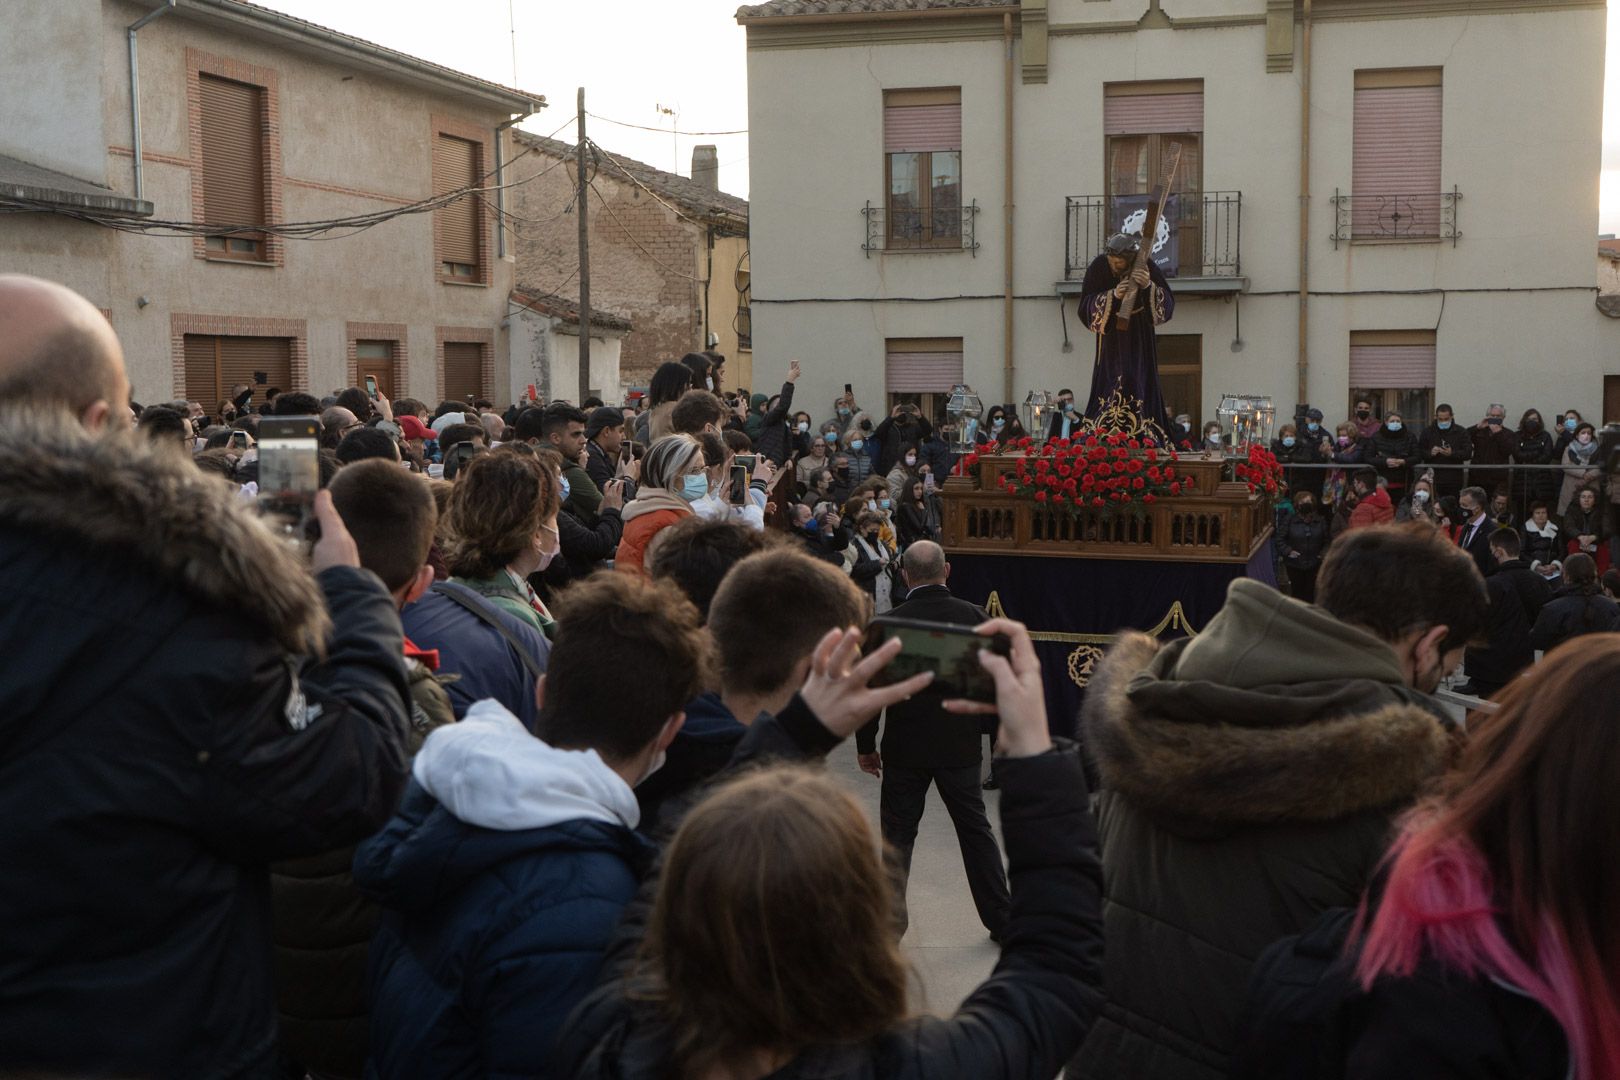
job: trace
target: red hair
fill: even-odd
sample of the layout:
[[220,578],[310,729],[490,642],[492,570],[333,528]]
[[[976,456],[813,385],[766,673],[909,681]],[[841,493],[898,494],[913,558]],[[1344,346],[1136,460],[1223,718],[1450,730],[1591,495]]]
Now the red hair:
[[1409,814],[1390,853],[1387,885],[1375,915],[1363,908],[1352,942],[1360,938],[1357,974],[1364,989],[1381,977],[1409,977],[1426,957],[1464,976],[1502,980],[1530,995],[1556,1019],[1565,1033],[1576,1080],[1620,1080],[1620,858],[1620,711],[1620,634],[1585,635],[1559,649],[1503,694],[1500,711],[1479,724],[1458,767],[1446,778],[1439,796]]

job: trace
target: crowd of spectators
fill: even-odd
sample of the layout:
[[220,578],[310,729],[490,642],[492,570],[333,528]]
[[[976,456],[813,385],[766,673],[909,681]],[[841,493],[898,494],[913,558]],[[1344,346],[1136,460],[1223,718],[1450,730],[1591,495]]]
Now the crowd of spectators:
[[[1566,588],[1549,598],[1521,537],[1562,537],[1601,508],[1573,489],[1558,535],[1503,527],[1489,487],[1461,486],[1449,529],[1413,498],[1407,521],[1288,532],[1314,556],[1314,605],[1245,579],[1198,635],[1168,643],[1127,633],[1098,664],[1078,726],[1048,714],[1041,662],[1023,625],[991,618],[974,629],[1009,646],[979,652],[995,701],[931,700],[946,715],[995,721],[1006,875],[972,885],[1001,958],[949,1018],[924,1012],[900,949],[906,852],[886,858],[859,803],[817,764],[853,736],[866,769],[881,716],[892,769],[953,771],[913,712],[935,673],[881,681],[901,642],[863,651],[863,624],[904,595],[976,620],[947,594],[944,554],[927,540],[944,439],[912,405],[876,423],[846,395],[821,427],[792,406],[796,364],[778,396],[725,395],[723,359],[695,353],[639,413],[595,402],[427,407],[346,388],[332,400],[240,387],[210,415],[186,402],[132,411],[120,344],[94,305],[59,285],[0,275],[0,477],[4,751],[0,753],[0,1074],[33,1076],[771,1078],[1082,1077],[1506,1076],[1611,1080],[1620,1074],[1620,785],[1620,643],[1592,554],[1555,547]],[[331,453],[312,511],[319,535],[290,542],[255,511],[253,427],[268,415],[317,416]],[[1505,677],[1495,706],[1461,723],[1433,697],[1444,676],[1480,649],[1498,619],[1514,618],[1548,658]],[[1348,462],[1355,505],[1395,517],[1389,477]],[[1325,513],[1313,484],[1294,495],[1301,522]],[[882,830],[901,847],[921,793]],[[1355,436],[1402,454],[1387,423]]]

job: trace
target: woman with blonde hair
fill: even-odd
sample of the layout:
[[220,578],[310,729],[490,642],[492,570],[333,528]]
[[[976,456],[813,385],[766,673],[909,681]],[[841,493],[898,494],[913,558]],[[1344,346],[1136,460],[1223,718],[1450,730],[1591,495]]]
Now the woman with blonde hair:
[[[854,798],[823,773],[783,767],[757,771],[722,787],[690,812],[671,842],[649,916],[632,908],[624,926],[645,928],[644,941],[628,935],[608,961],[616,976],[579,1007],[557,1055],[569,1076],[594,1080],[742,1080],[850,1077],[1050,1080],[1077,1046],[1098,1010],[1101,972],[1100,870],[1082,770],[1072,748],[1056,749],[1048,732],[1039,660],[1023,625],[995,619],[977,630],[1010,638],[1010,658],[983,649],[978,655],[997,686],[995,704],[946,701],[949,712],[1001,717],[998,774],[1011,888],[1011,909],[1000,963],[950,1019],[912,1013],[907,996],[907,970],[896,941],[892,885],[871,823]],[[867,678],[894,654],[886,651],[854,665],[859,635],[835,630],[818,647],[805,689],[789,710],[826,750],[859,727],[865,716],[836,721],[810,704],[818,678]]]
[[615,569],[644,574],[644,564],[649,545],[660,531],[694,513],[692,504],[708,495],[709,485],[702,445],[692,435],[676,434],[658,440],[649,449],[642,460],[641,483],[635,498],[623,508],[624,531],[615,556]]

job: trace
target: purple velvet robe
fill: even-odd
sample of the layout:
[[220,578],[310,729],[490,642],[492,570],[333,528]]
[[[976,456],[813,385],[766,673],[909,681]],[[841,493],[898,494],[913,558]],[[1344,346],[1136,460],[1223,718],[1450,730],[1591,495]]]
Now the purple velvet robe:
[[1157,424],[1163,432],[1170,432],[1170,423],[1158,374],[1155,327],[1173,317],[1174,295],[1158,266],[1148,259],[1150,285],[1138,292],[1129,329],[1121,333],[1115,322],[1120,301],[1111,292],[1120,280],[1111,270],[1106,255],[1099,255],[1089,266],[1084,279],[1080,307],[1081,318],[1097,337],[1095,361],[1090,395],[1086,403],[1086,416],[1096,419],[1104,401],[1112,396],[1117,388],[1122,390],[1128,402],[1141,402],[1140,419]]

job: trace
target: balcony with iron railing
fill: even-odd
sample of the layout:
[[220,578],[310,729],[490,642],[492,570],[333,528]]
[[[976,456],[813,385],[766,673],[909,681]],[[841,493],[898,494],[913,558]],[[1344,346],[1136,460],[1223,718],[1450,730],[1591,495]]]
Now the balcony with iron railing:
[[[1177,292],[1189,293],[1228,294],[1242,291],[1247,284],[1241,275],[1241,192],[1221,191],[1171,195],[1153,245],[1153,257],[1165,276],[1174,281]],[[1075,292],[1091,262],[1102,252],[1108,237],[1119,230],[1140,233],[1151,208],[1145,195],[1120,196],[1088,195],[1067,197],[1065,209],[1066,233],[1064,277],[1058,292]]]
[[1341,242],[1371,243],[1422,243],[1448,240],[1455,246],[1461,234],[1457,226],[1461,192],[1455,186],[1452,191],[1427,194],[1345,193],[1337,189],[1331,201],[1335,209],[1333,241],[1336,250]]
[[963,205],[924,210],[899,206],[885,207],[868,202],[861,211],[865,223],[862,249],[868,258],[875,252],[967,251],[975,257],[979,246],[976,236],[977,201]]

